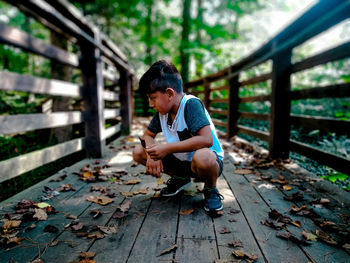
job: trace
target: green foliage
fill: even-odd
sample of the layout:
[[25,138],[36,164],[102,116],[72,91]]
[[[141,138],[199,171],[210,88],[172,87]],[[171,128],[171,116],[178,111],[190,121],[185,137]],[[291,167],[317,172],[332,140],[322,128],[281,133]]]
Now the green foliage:
[[321,177],[324,179],[326,179],[332,182],[333,183],[334,183],[338,180],[343,181],[345,181],[349,176],[340,172],[337,172],[331,171],[329,175],[323,176]]

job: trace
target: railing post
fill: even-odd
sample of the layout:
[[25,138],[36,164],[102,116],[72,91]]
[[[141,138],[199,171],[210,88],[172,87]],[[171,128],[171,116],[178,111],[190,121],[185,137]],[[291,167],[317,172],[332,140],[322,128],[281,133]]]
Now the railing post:
[[290,88],[290,82],[291,54],[291,50],[286,50],[274,56],[273,60],[271,94],[270,128],[269,147],[269,154],[271,158],[289,158],[290,121],[290,100],[289,96]]
[[209,82],[205,79],[204,80],[204,102],[203,100],[204,105],[209,113],[210,101],[210,91],[211,93],[210,89],[211,83]]
[[240,87],[239,76],[238,74],[229,79],[229,91],[228,110],[228,114],[227,118],[228,122],[227,139],[229,139],[235,135],[236,135],[237,131],[237,125],[239,117],[239,89]]
[[132,120],[132,88],[132,76],[126,71],[121,69],[120,74],[120,100],[121,106],[122,128],[122,133],[125,134],[129,134]]
[[[89,43],[83,41],[79,43],[82,55],[81,62],[81,66],[83,81],[82,94],[84,102],[84,118],[86,130],[85,132],[84,147],[89,157],[98,158],[102,157],[104,153],[105,143],[103,136],[105,124],[104,119],[103,81],[103,77],[102,75],[103,65],[101,51]],[[95,38],[96,42],[101,43],[100,34],[99,32],[95,32]]]

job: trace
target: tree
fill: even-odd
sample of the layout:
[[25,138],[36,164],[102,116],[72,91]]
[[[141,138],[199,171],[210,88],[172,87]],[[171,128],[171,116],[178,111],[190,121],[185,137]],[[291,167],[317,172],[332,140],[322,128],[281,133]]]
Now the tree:
[[182,18],[183,16],[182,25],[182,34],[180,48],[180,55],[181,71],[181,75],[185,84],[187,82],[189,81],[189,65],[190,57],[189,48],[190,44],[189,40],[191,21],[190,12],[191,4],[191,0],[184,0],[183,9],[183,13]]

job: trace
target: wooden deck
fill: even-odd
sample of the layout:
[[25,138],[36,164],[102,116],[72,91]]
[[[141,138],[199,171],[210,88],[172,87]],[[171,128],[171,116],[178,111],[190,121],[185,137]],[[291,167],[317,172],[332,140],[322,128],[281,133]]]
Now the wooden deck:
[[[315,234],[316,229],[322,229],[315,224],[315,218],[294,215],[289,212],[291,205],[299,207],[305,204],[313,209],[324,219],[334,222],[342,231],[331,225],[326,232],[332,235],[341,242],[349,241],[349,226],[350,216],[345,207],[349,208],[349,194],[336,189],[332,192],[329,187],[293,164],[276,165],[268,168],[261,163],[259,168],[251,162],[253,157],[227,143],[224,164],[224,171],[218,182],[218,188],[224,196],[224,215],[217,218],[207,217],[202,208],[201,183],[195,183],[180,196],[172,199],[163,199],[156,196],[161,186],[159,180],[143,173],[145,168],[140,165],[134,166],[131,154],[133,146],[137,143],[136,137],[145,123],[134,124],[132,136],[115,142],[109,147],[107,157],[103,159],[86,159],[5,201],[0,204],[0,213],[5,223],[5,217],[15,219],[14,208],[21,199],[40,201],[41,197],[47,195],[43,191],[45,186],[58,190],[60,194],[45,202],[53,206],[59,213],[48,215],[48,219],[36,222],[22,220],[16,236],[24,238],[18,245],[0,250],[0,262],[30,262],[39,258],[44,262],[78,262],[84,258],[79,258],[80,252],[95,252],[94,260],[99,263],[112,262],[247,262],[233,256],[232,251],[239,250],[258,257],[254,262],[293,262],[297,263],[318,262],[350,262],[350,255],[340,246],[329,245],[319,239],[308,246],[282,239],[276,236],[277,232],[286,232],[286,229],[302,240],[301,230]],[[301,228],[287,223],[285,230],[277,230],[262,224],[265,220],[269,219],[269,212],[273,209],[301,223]],[[113,202],[103,206],[86,200],[91,196],[106,197],[104,192],[91,191],[91,187],[109,188]],[[96,172],[101,167],[99,174],[106,181],[90,182],[81,180],[79,174],[85,166],[85,176],[90,176],[89,169]],[[299,190],[303,191],[304,201],[287,202],[283,197],[293,194]],[[329,199],[333,206],[317,204],[311,206],[310,201],[323,197]],[[64,192],[60,189],[62,184],[70,184],[77,190]],[[281,189],[281,181],[287,181],[292,190]],[[50,224],[58,229],[57,233],[45,232]],[[162,251],[176,244],[172,252],[160,255]],[[84,224],[80,230],[76,223],[77,230],[72,229],[73,221]],[[65,174],[66,178],[59,182],[49,182]],[[103,214],[95,219],[92,210],[98,210]],[[138,179],[141,183],[133,184],[126,184]],[[70,214],[78,217],[76,220],[68,218]],[[7,228],[7,233],[15,232],[13,228]],[[240,242],[243,247],[234,247],[229,243],[239,245]],[[135,192],[132,197],[124,197],[131,192]],[[37,225],[34,229],[27,228],[34,223]],[[110,226],[107,230],[97,226]],[[16,215],[23,216],[23,211],[19,211]],[[261,176],[271,176],[275,181]],[[131,201],[130,208],[127,213],[129,200]],[[162,179],[166,181],[168,176],[164,175]],[[81,262],[95,262],[86,260]],[[246,170],[251,167],[251,172]]]

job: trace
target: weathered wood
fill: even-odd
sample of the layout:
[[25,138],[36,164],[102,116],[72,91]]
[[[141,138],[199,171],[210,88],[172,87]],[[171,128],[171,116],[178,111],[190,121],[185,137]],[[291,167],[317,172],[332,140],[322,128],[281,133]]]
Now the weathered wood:
[[102,138],[105,139],[106,139],[112,136],[121,131],[121,125],[119,122],[118,124],[108,128],[104,130]]
[[320,54],[315,55],[304,60],[294,64],[291,66],[291,70],[293,73],[305,70],[313,67],[333,61],[342,59],[346,58],[350,56],[350,42],[347,42],[336,47],[325,51]]
[[228,90],[230,86],[229,85],[228,83],[227,85],[219,86],[220,87],[215,87],[211,88],[212,93],[213,92],[217,91]]
[[[271,229],[261,225],[261,222],[268,218],[268,213],[271,209],[256,191],[250,182],[247,181],[242,175],[234,174],[229,175],[223,174],[228,183],[240,207],[240,209],[247,221],[262,252],[265,262],[281,262],[282,257],[284,262],[308,262],[308,258],[296,244],[278,239]],[[234,162],[231,156],[226,156],[230,161],[229,163],[225,163],[225,169],[228,169],[233,172],[235,169],[232,163]]]
[[240,132],[251,136],[256,137],[262,140],[267,141],[269,140],[269,134],[265,132],[261,131],[255,129],[240,125],[238,125],[238,132]]
[[289,147],[290,125],[290,99],[287,97],[290,90],[290,73],[291,51],[289,50],[279,54],[273,59],[273,63],[271,91],[270,127],[269,148],[269,153],[272,158],[289,158]]
[[239,114],[240,118],[253,119],[257,120],[261,120],[268,121],[269,119],[269,114],[254,113],[248,112],[239,112]]
[[262,75],[251,78],[247,80],[241,81],[241,86],[244,86],[251,85],[266,81],[270,79],[271,79],[271,73],[265,73],[267,74],[262,74]]
[[210,103],[228,103],[229,99],[230,98],[212,98],[214,99],[210,99]]
[[82,123],[82,114],[78,110],[73,112],[58,112],[46,114],[28,114],[10,115],[6,115],[0,116],[0,134],[7,134],[24,132],[32,130],[59,127],[78,123]]
[[316,116],[296,115],[291,115],[291,123],[295,125],[302,126],[311,129],[316,130],[320,130],[326,132],[334,132],[338,134],[343,134],[347,135],[350,134],[350,121],[345,121],[333,118],[329,118]]
[[221,114],[222,115],[226,115],[228,114],[228,110],[225,110],[216,108],[210,107],[210,109],[209,109],[211,113]]
[[350,160],[344,157],[335,155],[313,147],[297,141],[291,140],[290,143],[291,150],[309,158],[313,159],[322,164],[324,164],[333,168],[341,172],[346,174],[350,174]]
[[209,109],[211,103],[210,96],[211,91],[210,90],[210,86],[211,86],[210,82],[205,81],[204,84],[204,96],[203,103],[206,109]]
[[36,151],[6,160],[0,162],[0,172],[1,170],[0,182],[13,178],[19,175],[51,162],[59,159],[63,157],[76,152],[82,150],[82,138],[78,138],[70,141],[53,146],[40,150]]
[[127,133],[129,133],[131,125],[133,111],[132,106],[133,105],[132,100],[132,79],[130,75],[125,71],[121,71],[120,82],[120,101],[121,105],[122,127],[122,132],[126,134]]
[[80,91],[80,87],[75,84],[63,81],[57,80],[53,80],[25,75],[15,73],[6,71],[0,71],[0,90],[9,90],[29,92],[41,94],[46,94],[56,96],[79,97],[81,96]]
[[236,75],[236,76],[229,80],[229,88],[228,109],[228,120],[227,118],[228,126],[227,137],[228,139],[235,135],[237,132],[237,125],[239,117],[239,113],[238,112],[240,99],[239,98],[239,89],[241,85],[239,81],[239,75]]
[[240,97],[240,103],[253,102],[259,102],[266,101],[270,100],[271,96],[272,95],[262,95],[258,96],[244,97]]
[[[82,54],[81,62],[82,60],[82,65],[83,85],[82,94],[84,101],[84,118],[86,130],[86,135],[84,141],[84,148],[86,149],[88,156],[95,157],[102,157],[105,149],[105,140],[103,139],[104,125],[104,111],[103,90],[104,92],[103,83],[103,77],[102,75],[103,63],[101,59],[101,52],[93,46],[86,42],[79,42]],[[99,34],[97,32],[95,36],[96,41],[100,42]]]
[[217,119],[212,118],[212,120],[213,124],[219,126],[228,128],[226,127],[228,127],[228,123]]
[[120,109],[118,108],[116,109],[105,109],[104,112],[104,119],[109,119],[117,117],[120,115]]
[[324,98],[335,98],[350,97],[350,83],[346,83],[342,84],[338,84],[321,87],[310,88],[306,89],[292,91],[290,92],[290,96],[291,100],[307,99]]
[[114,83],[118,83],[119,82],[119,78],[116,77],[115,74],[105,70],[103,70],[103,77],[108,80]]
[[73,67],[78,67],[79,64],[78,57],[74,54],[69,53],[62,49],[51,45],[46,43],[42,40],[36,38],[18,29],[0,23],[0,42],[11,45],[21,48],[26,51],[43,56],[47,58],[52,59],[56,61]]
[[105,90],[104,89],[103,96],[104,100],[111,101],[119,101],[119,94],[111,91]]

